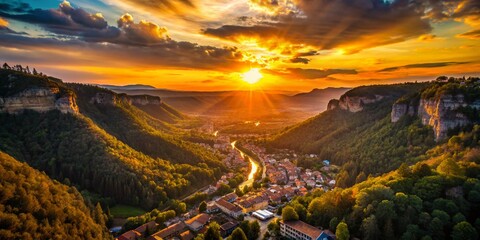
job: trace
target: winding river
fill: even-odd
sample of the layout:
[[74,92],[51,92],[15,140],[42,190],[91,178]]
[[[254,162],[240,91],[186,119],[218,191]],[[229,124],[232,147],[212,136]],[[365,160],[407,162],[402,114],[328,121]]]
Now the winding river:
[[232,148],[238,151],[243,159],[245,159],[245,157],[247,157],[250,163],[251,169],[249,174],[247,180],[240,184],[239,187],[242,188],[247,185],[252,185],[254,181],[254,177],[259,168],[259,163],[253,160],[254,158],[248,155],[236,147],[236,142],[238,141],[233,141],[231,144]]

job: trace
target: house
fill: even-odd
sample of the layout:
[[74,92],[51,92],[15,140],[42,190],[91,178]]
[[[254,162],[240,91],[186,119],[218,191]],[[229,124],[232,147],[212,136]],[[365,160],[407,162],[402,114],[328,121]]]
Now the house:
[[178,222],[168,227],[153,234],[149,237],[148,236],[147,240],[155,240],[159,238],[157,237],[164,239],[171,238],[177,236],[185,230],[186,230],[187,226],[184,222]]
[[195,238],[193,237],[195,237],[191,231],[187,230],[183,232],[179,235],[180,240],[191,240]]
[[196,215],[196,216],[185,221],[185,223],[189,229],[195,232],[197,232],[203,228],[210,220],[210,216],[209,214],[201,213],[203,214]]
[[219,212],[220,210],[216,204],[214,203],[216,202],[211,201],[213,202],[209,202],[207,205],[206,213],[210,214]]
[[221,236],[225,238],[226,237],[230,235],[239,224],[239,223],[235,221],[231,221],[226,223],[225,223],[220,226],[220,228]]
[[220,209],[221,211],[230,216],[236,218],[242,215],[242,208],[239,207],[229,202],[228,202],[222,198],[217,201],[216,200],[216,204]]
[[266,196],[255,196],[239,201],[238,204],[242,209],[242,211],[245,213],[252,212],[257,210],[266,208],[268,205],[268,197]]
[[116,240],[135,240],[143,236],[142,235],[142,234],[134,230],[130,230],[117,237]]
[[136,231],[142,235],[142,237],[148,236],[149,235],[157,230],[158,225],[155,221],[151,221],[149,222],[144,224],[136,228],[135,231]]
[[224,199],[226,201],[231,203],[237,200],[238,196],[236,193],[232,192],[233,193],[230,193],[226,195],[221,199]]
[[300,220],[294,221],[280,221],[280,234],[285,237],[292,239],[299,240],[334,240],[334,237],[326,232],[310,225]]

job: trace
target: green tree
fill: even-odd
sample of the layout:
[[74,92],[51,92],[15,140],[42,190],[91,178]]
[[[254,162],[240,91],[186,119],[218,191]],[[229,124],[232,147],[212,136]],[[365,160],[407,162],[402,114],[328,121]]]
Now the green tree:
[[375,240],[380,239],[380,232],[377,221],[376,217],[374,215],[370,215],[370,216],[364,219],[362,223],[362,227],[363,235],[365,240]]
[[295,210],[290,206],[287,206],[283,208],[282,213],[282,220],[285,221],[292,221],[299,220],[299,217]]
[[207,203],[204,201],[202,201],[199,206],[199,209],[197,210],[201,213],[204,213],[207,209]]
[[204,240],[222,240],[222,238],[220,232],[220,227],[218,223],[214,222],[213,222],[211,223],[210,223],[207,230],[204,235]]
[[337,225],[335,235],[337,240],[349,240],[350,238],[350,234],[348,229],[348,225],[344,222],[342,221]]
[[477,232],[473,226],[469,223],[465,221],[464,221],[457,224],[453,227],[453,230],[451,236],[453,240],[475,240],[479,237]]
[[232,233],[227,239],[228,240],[248,240],[247,236],[245,234],[241,228],[236,228]]
[[462,171],[462,170],[458,164],[451,158],[446,158],[448,159],[443,160],[437,168],[436,170],[440,173],[446,175],[455,176],[459,176],[463,174]]

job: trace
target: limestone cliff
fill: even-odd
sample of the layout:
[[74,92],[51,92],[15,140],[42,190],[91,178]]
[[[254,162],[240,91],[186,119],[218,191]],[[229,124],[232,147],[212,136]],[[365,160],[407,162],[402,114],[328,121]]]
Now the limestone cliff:
[[63,113],[78,113],[78,108],[75,99],[71,94],[60,94],[60,90],[57,88],[29,88],[10,96],[0,96],[0,112],[14,113],[18,113],[24,110],[32,110],[40,112],[44,112],[57,109]]
[[364,106],[368,104],[374,103],[383,99],[385,97],[381,95],[367,96],[353,96],[343,95],[340,99],[338,103],[338,107],[344,110],[346,110],[352,112],[357,112],[362,111]]
[[339,107],[339,100],[337,99],[331,99],[328,103],[327,107],[327,111],[329,111],[335,109]]
[[462,108],[467,108],[480,109],[480,99],[470,103],[466,101],[464,95],[460,94],[456,95],[446,94],[438,98],[420,99],[418,104],[406,103],[397,103],[393,105],[391,115],[391,122],[397,122],[402,117],[406,115],[414,116],[417,115],[421,120],[424,125],[428,125],[432,127],[437,141],[446,138],[449,130],[459,127],[463,127],[472,123],[472,121],[459,110]]
[[132,96],[128,96],[131,100],[132,104],[137,105],[143,105],[141,106],[150,105],[159,105],[162,103],[160,97],[156,96],[146,95],[130,95]]
[[144,106],[145,105],[160,105],[161,101],[160,97],[147,95],[134,95],[118,94],[108,91],[98,92],[90,99],[90,103],[95,104],[99,104],[114,105],[118,103],[123,102],[129,104],[140,105]]

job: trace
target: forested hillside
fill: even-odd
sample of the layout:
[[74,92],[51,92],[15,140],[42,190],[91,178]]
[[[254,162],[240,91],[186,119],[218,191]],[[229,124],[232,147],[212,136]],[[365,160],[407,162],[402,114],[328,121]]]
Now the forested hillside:
[[[182,131],[165,122],[159,120],[154,117],[149,115],[128,102],[128,96],[124,94],[117,95],[109,90],[87,85],[75,84],[68,84],[77,94],[77,101],[81,113],[90,118],[100,127],[110,134],[114,136],[131,147],[154,158],[158,157],[176,163],[196,164],[202,162],[206,163],[213,168],[219,168],[223,166],[217,156],[206,150],[202,147],[183,140]],[[96,98],[98,93],[106,94],[110,96],[114,96],[117,100],[112,103],[92,103],[92,99]],[[177,111],[171,109],[172,114]],[[182,116],[178,112],[177,116]]]
[[463,240],[468,239],[478,239],[480,225],[480,125],[475,125],[472,130],[465,132],[451,138],[447,142],[436,147],[425,155],[426,161],[422,161],[412,166],[404,164],[397,170],[379,177],[371,178],[350,188],[344,189],[337,188],[333,191],[324,193],[319,191],[304,197],[299,197],[290,203],[297,212],[301,219],[317,226],[321,226],[335,230],[340,221],[346,222],[351,237],[356,237],[367,240],[374,239],[447,239]]
[[[187,134],[180,130],[147,114],[124,100],[126,96],[113,95],[111,99],[106,95],[100,95],[102,102],[91,102],[92,96],[96,97],[98,92],[113,94],[109,91],[90,86],[70,84],[66,85],[57,79],[55,85],[70,92],[78,104],[79,113],[62,113],[56,110],[41,112],[17,108],[16,114],[0,113],[0,149],[35,168],[44,171],[51,177],[60,181],[68,181],[81,190],[87,190],[105,197],[110,197],[114,202],[140,206],[147,210],[167,203],[170,199],[180,197],[208,184],[221,175],[224,167],[215,155],[196,144],[182,139],[191,138],[191,134]],[[47,96],[39,100],[36,94],[24,95],[4,96],[5,101],[35,103],[34,110],[55,96]],[[24,93],[52,83],[42,83],[51,79],[43,76],[27,75],[42,84],[29,85],[21,84]],[[2,79],[2,86],[11,86],[6,80],[15,82],[23,80],[24,73],[13,71],[7,79]],[[119,98],[119,101],[109,102],[109,100]]]
[[105,239],[111,238],[105,226],[105,215],[98,209],[92,211],[85,205],[84,200],[77,190],[50,179],[49,177],[25,164],[20,162],[0,151],[0,239],[22,239],[26,240],[35,239]]
[[417,162],[419,157],[434,145],[433,131],[424,126],[415,118],[405,118],[394,124],[390,123],[390,116],[392,105],[401,96],[415,92],[427,85],[423,84],[402,84],[387,86],[381,85],[377,86],[355,88],[347,92],[342,98],[346,96],[351,98],[360,96],[365,97],[379,95],[385,96],[380,100],[363,106],[363,110],[358,112],[352,112],[337,108],[326,111],[306,121],[288,128],[274,137],[268,146],[279,148],[288,148],[307,153],[317,153],[321,158],[330,160],[337,165],[345,165],[336,185],[343,186],[355,184],[357,176],[361,176],[357,181],[361,181],[370,174],[382,173],[396,169],[403,162]]

